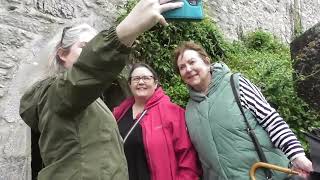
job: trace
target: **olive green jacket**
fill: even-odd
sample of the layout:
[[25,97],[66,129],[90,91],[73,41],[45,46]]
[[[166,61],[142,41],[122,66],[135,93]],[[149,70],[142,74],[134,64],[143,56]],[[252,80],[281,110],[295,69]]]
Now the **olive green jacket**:
[[48,78],[33,85],[23,96],[20,103],[20,114],[25,123],[33,129],[41,133],[39,141],[40,152],[45,166],[40,172],[38,176],[38,180],[124,180],[128,179],[127,166],[121,137],[119,133],[115,119],[109,109],[99,97],[102,92],[109,86],[123,68],[129,53],[131,50],[120,43],[115,32],[114,27],[112,29],[100,32],[83,50],[78,60],[71,69],[55,77]]

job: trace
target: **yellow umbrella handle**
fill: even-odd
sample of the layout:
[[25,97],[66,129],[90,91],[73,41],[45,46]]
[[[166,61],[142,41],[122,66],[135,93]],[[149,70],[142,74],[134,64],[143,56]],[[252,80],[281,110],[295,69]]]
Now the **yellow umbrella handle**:
[[267,163],[262,162],[258,162],[253,165],[252,166],[250,170],[250,176],[251,180],[256,180],[255,175],[256,170],[259,168],[265,168],[274,170],[289,174],[293,174],[298,175],[298,172],[292,170],[287,168],[282,167]]

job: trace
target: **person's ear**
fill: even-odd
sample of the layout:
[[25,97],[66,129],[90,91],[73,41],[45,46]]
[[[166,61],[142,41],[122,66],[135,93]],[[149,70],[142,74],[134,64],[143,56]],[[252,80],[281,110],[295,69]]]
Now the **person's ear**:
[[154,82],[157,88],[158,86],[159,88],[159,82],[160,81],[156,80]]
[[63,64],[66,63],[67,59],[68,53],[65,49],[59,48],[57,52],[57,54],[59,58],[62,62]]
[[205,57],[203,60],[205,64],[210,65],[210,58],[209,57]]

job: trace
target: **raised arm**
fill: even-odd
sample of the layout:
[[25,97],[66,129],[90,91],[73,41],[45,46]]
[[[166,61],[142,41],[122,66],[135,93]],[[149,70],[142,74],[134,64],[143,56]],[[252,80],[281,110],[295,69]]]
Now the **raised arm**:
[[184,6],[182,2],[177,2],[174,0],[141,0],[133,9],[127,17],[118,25],[117,29],[117,33],[119,38],[122,43],[128,45],[126,46],[131,46],[134,41],[139,35],[148,30],[152,27],[159,22],[163,25],[167,25],[165,18],[160,14],[163,12]]
[[163,24],[167,24],[166,23],[161,13],[168,10],[181,7],[182,3],[177,2],[173,3],[169,2],[172,0],[141,0],[121,23],[116,28],[112,28],[101,32],[88,43],[83,49],[78,61],[66,72],[58,77],[48,91],[49,104],[57,113],[72,115],[76,114],[85,108],[100,96],[100,95],[112,82],[123,68],[130,52],[130,47],[138,36],[152,27],[160,21]]

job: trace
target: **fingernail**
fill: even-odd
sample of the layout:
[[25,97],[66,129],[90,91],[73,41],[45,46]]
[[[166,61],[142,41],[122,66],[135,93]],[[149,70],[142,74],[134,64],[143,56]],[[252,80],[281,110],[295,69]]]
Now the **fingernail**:
[[182,7],[184,4],[184,2],[179,2],[178,5],[180,7]]

